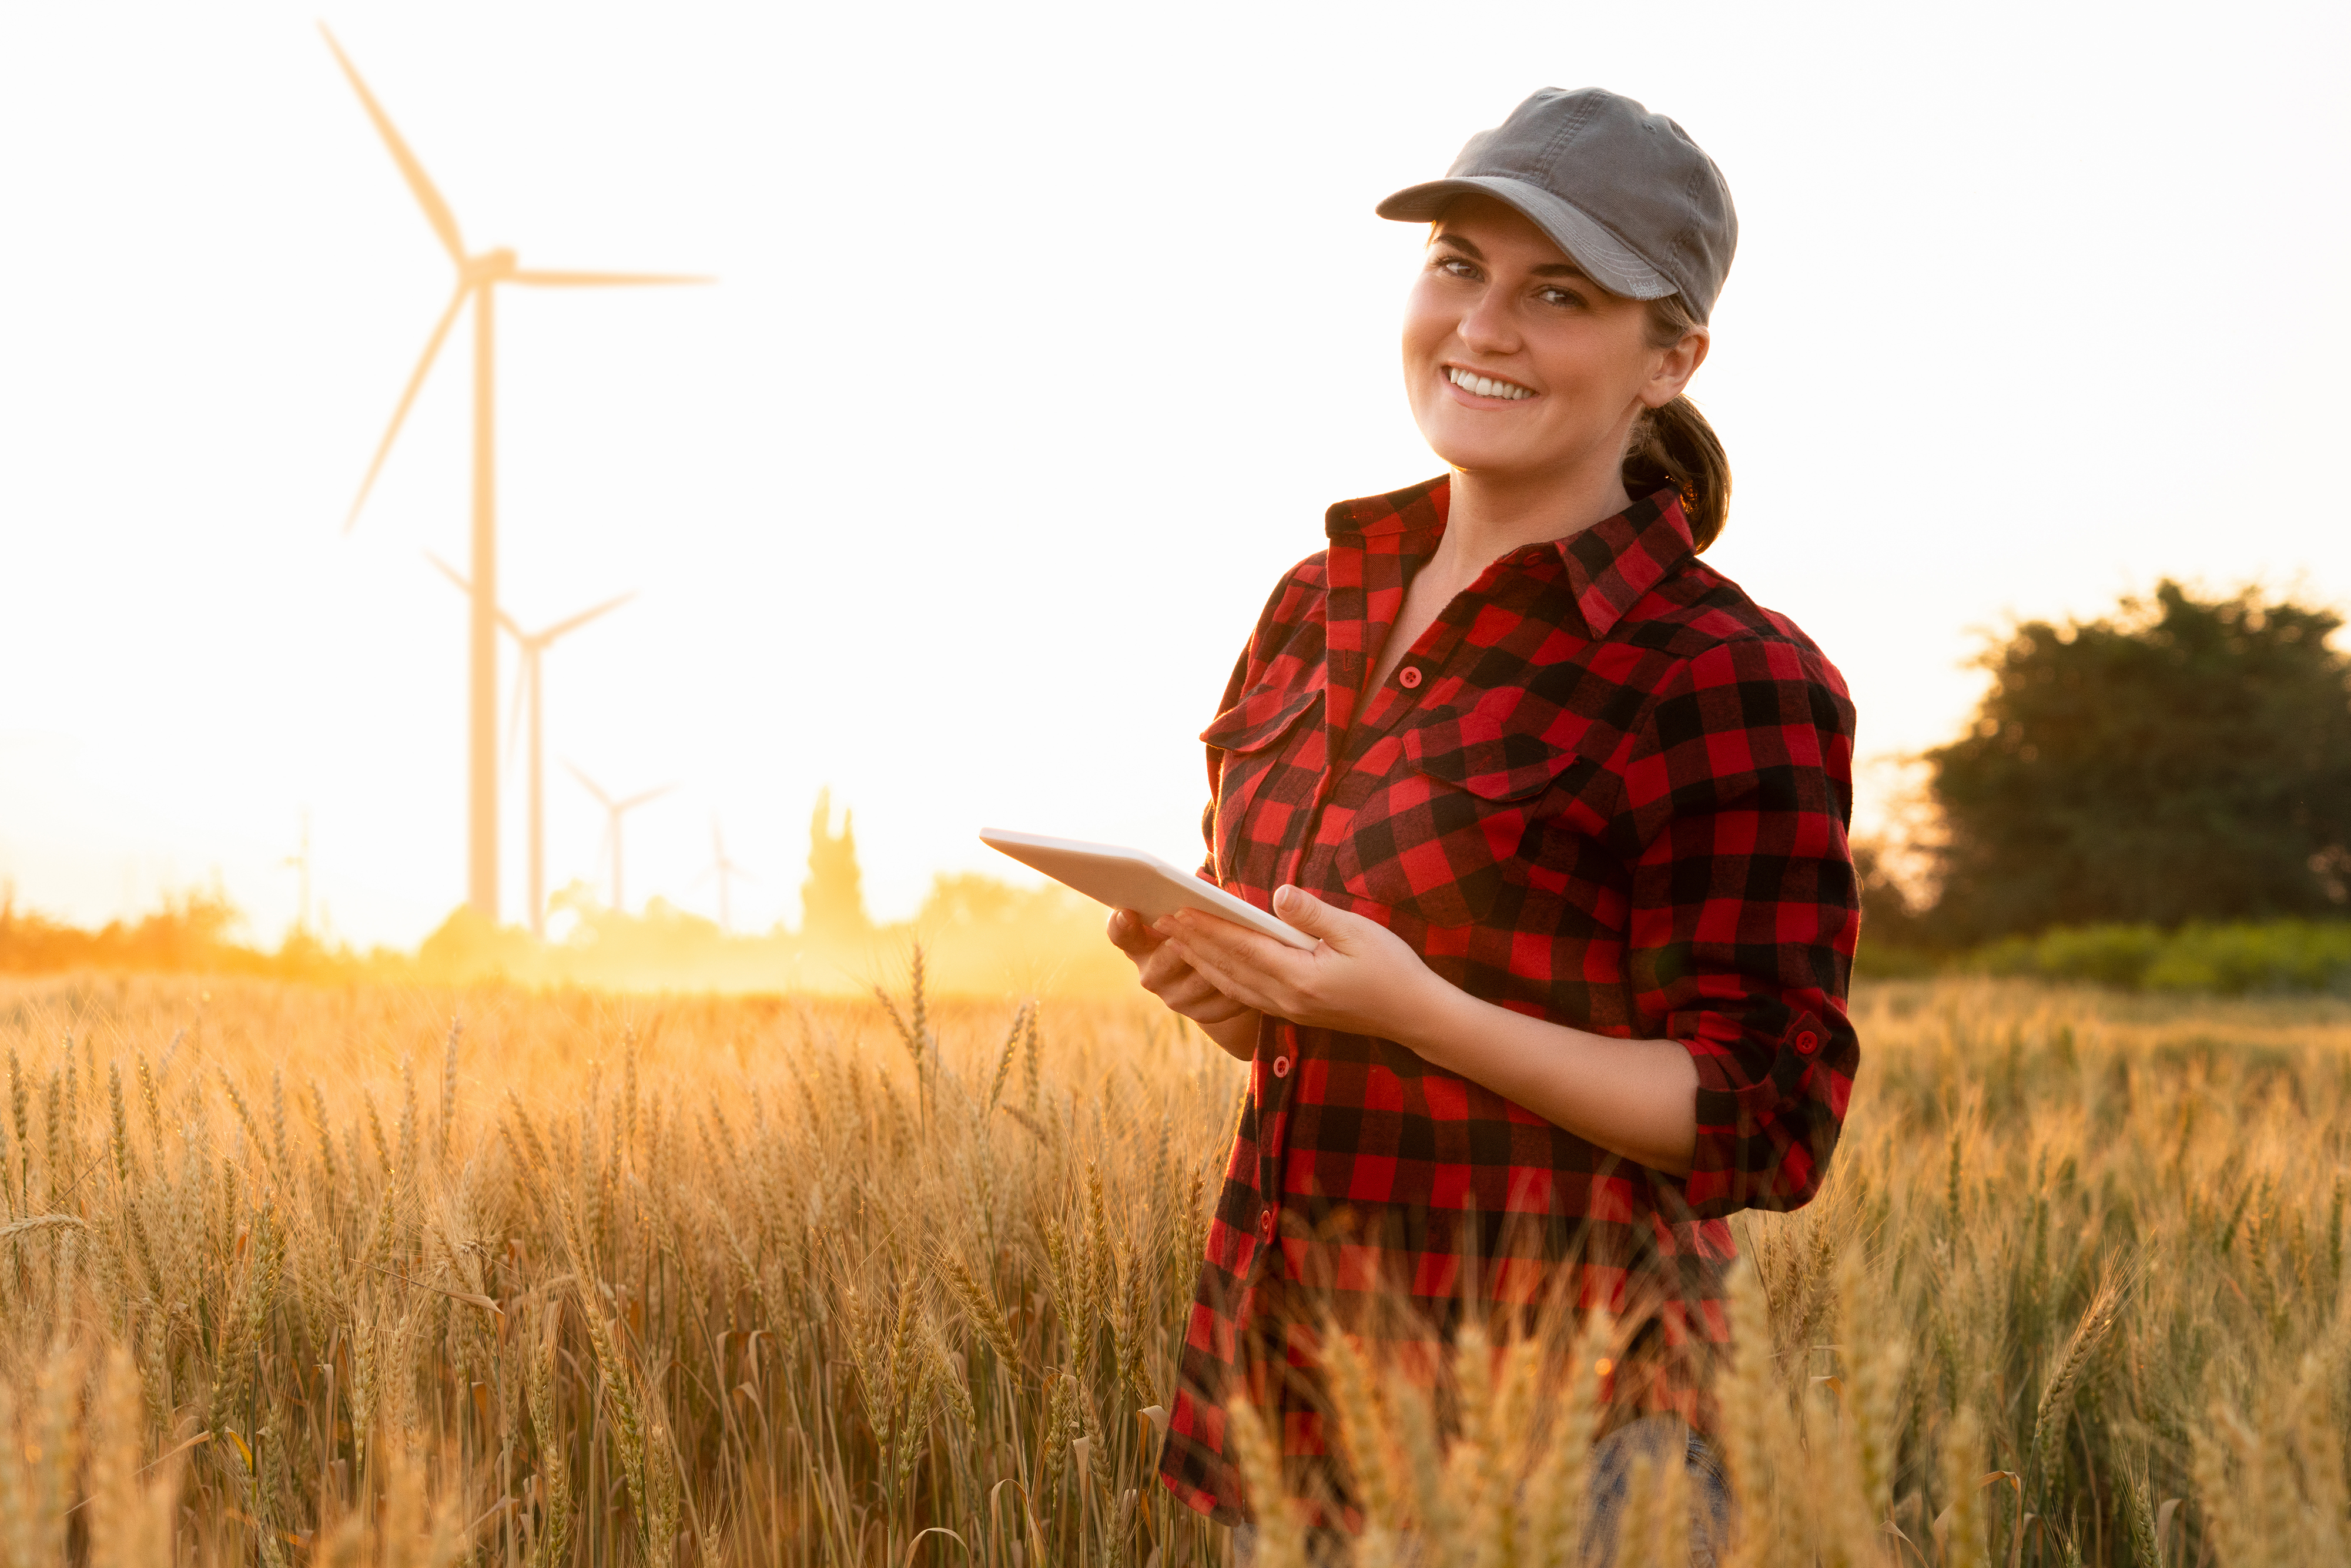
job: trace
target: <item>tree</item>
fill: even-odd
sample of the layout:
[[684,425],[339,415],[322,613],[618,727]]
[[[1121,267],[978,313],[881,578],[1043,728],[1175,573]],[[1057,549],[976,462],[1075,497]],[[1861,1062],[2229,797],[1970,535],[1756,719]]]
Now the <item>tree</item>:
[[1928,924],[1943,942],[1961,943],[2059,925],[2273,917],[2339,911],[2351,853],[2351,661],[2325,644],[2344,621],[2333,612],[2284,601],[2268,604],[2253,588],[2208,602],[2167,579],[2149,601],[2126,598],[2116,617],[2065,626],[2030,621],[1978,659],[1993,679],[1969,732],[1926,755],[1946,837],[1938,852],[1941,892]]
[[862,879],[856,853],[852,814],[844,809],[840,833],[831,831],[831,810],[829,789],[820,789],[812,817],[810,835],[810,876],[803,885],[803,934],[818,939],[845,939],[864,936],[871,928],[862,898]]

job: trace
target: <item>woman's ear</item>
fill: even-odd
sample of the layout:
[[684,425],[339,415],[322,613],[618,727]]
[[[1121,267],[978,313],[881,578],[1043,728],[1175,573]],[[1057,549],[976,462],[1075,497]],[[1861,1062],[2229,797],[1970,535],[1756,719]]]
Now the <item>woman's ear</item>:
[[1711,334],[1704,328],[1692,328],[1671,347],[1662,351],[1646,386],[1641,393],[1641,402],[1651,409],[1662,408],[1681,394],[1708,353]]

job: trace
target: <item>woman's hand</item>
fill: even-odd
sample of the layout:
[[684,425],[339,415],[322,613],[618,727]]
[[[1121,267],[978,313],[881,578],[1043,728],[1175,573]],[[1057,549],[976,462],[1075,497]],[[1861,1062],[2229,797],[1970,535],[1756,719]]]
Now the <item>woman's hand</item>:
[[1226,1051],[1245,1061],[1254,1056],[1259,1018],[1257,1009],[1227,995],[1186,962],[1178,949],[1146,924],[1136,911],[1114,910],[1106,928],[1110,940],[1136,965],[1139,982],[1175,1012],[1194,1021]]
[[1187,972],[1233,1001],[1302,1025],[1375,1036],[1396,1042],[1437,1068],[1480,1084],[1557,1126],[1656,1170],[1680,1175],[1690,1170],[1696,1145],[1697,1071],[1689,1051],[1677,1041],[1609,1038],[1511,1011],[1462,991],[1429,969],[1408,945],[1374,921],[1333,908],[1292,885],[1275,894],[1274,913],[1321,943],[1305,952],[1196,910],[1179,910],[1156,925]]
[[1234,1002],[1301,1024],[1409,1041],[1420,1031],[1413,1026],[1435,1004],[1437,990],[1451,990],[1405,941],[1374,921],[1331,906],[1295,886],[1284,885],[1274,894],[1274,914],[1306,934],[1322,939],[1313,950],[1300,950],[1210,915],[1183,908],[1162,919],[1155,927],[1188,970]]

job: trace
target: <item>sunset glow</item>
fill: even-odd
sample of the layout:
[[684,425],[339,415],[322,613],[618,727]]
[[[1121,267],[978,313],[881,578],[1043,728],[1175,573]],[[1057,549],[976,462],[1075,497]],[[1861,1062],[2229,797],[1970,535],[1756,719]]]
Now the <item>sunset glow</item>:
[[[503,292],[498,327],[496,611],[533,632],[632,591],[629,609],[564,643],[524,699],[544,730],[544,889],[608,884],[604,811],[555,762],[624,789],[678,782],[628,820],[627,892],[717,915],[709,824],[725,821],[736,928],[798,925],[809,806],[821,787],[853,809],[875,917],[911,917],[938,871],[996,870],[972,832],[991,819],[1192,856],[1202,787],[1195,739],[1273,575],[1319,545],[1322,507],[1432,472],[1395,382],[1394,329],[1418,236],[1369,213],[1379,193],[1441,166],[1499,99],[1484,71],[1432,70],[1412,10],[1266,13],[1195,12],[1172,34],[1139,16],[770,14],[683,8],[650,29],[592,15],[423,6],[325,17],[473,248],[719,278],[704,288]],[[467,896],[468,609],[420,552],[471,568],[472,385],[455,329],[348,537],[341,528],[423,343],[451,308],[450,256],[308,13],[266,5],[204,19],[172,10],[16,11],[0,25],[7,193],[25,232],[55,237],[6,254],[4,657],[21,672],[0,715],[0,872],[28,906],[92,924],[218,878],[264,943],[295,922],[306,811],[315,904],[342,936],[411,947]],[[2324,495],[2255,529],[2233,521],[2275,454],[2320,449],[2341,421],[2343,312],[2323,290],[2282,329],[2277,282],[2225,269],[2290,212],[2297,275],[2339,272],[2346,219],[2306,193],[2339,184],[2345,109],[2323,78],[2342,20],[2273,6],[2200,32],[2109,37],[2093,15],[1993,10],[1947,23],[1862,9],[1708,17],[1706,50],[1659,51],[1662,19],[1493,11],[1524,82],[1604,80],[1682,116],[1738,188],[1744,235],[1696,395],[1725,435],[1739,476],[1730,527],[1710,559],[1813,632],[1853,683],[1867,756],[1945,739],[1978,689],[1960,662],[2005,613],[2092,612],[2159,575],[2301,582],[2320,600],[2351,598],[2351,544]],[[509,737],[518,647],[501,635],[492,709],[506,921],[528,924],[530,747]],[[2188,131],[2179,103],[2258,100]]]

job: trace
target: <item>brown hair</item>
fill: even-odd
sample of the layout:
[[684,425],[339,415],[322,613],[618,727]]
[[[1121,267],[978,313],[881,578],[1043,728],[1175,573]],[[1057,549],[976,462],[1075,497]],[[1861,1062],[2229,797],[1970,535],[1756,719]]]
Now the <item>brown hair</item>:
[[[1636,498],[1668,484],[1679,493],[1696,549],[1703,552],[1719,535],[1726,521],[1732,477],[1724,447],[1712,427],[1687,395],[1678,395],[1664,407],[1645,412],[1635,423],[1621,466],[1626,491]],[[1699,323],[1678,294],[1646,302],[1646,341],[1651,349],[1670,349]]]

